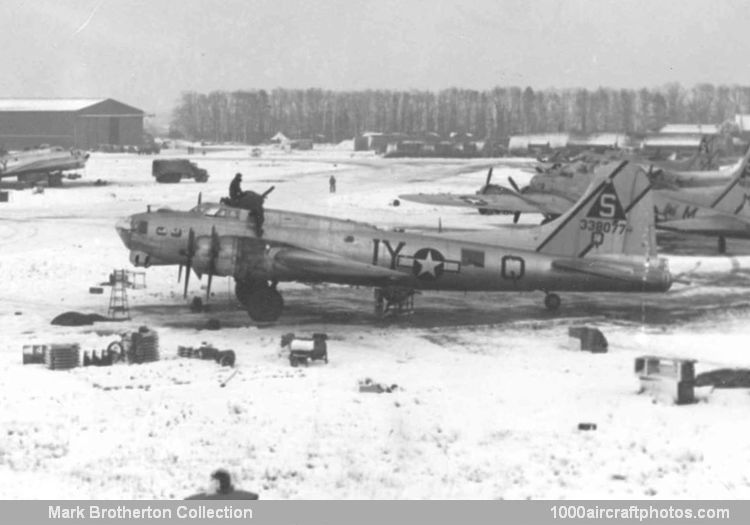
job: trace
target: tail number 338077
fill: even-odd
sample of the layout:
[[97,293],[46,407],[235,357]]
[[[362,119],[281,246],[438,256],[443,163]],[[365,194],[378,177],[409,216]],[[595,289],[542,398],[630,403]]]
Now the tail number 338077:
[[591,219],[580,219],[580,230],[607,234],[608,233],[612,233],[616,235],[621,235],[625,233],[627,229],[627,222],[615,220],[611,221],[606,221]]

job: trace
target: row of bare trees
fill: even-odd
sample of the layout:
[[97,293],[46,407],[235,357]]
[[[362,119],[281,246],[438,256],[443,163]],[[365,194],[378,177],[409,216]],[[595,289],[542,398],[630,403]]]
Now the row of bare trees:
[[173,112],[172,132],[194,139],[216,141],[235,141],[253,144],[266,141],[279,130],[291,137],[319,139],[336,143],[367,131],[418,133],[435,132],[444,136],[452,132],[471,133],[476,137],[499,140],[512,134],[566,131],[587,133],[608,131],[612,132],[645,133],[656,130],[667,123],[723,123],[739,113],[750,113],[750,87],[700,84],[688,89],[675,82],[655,89],[551,89],[535,91],[531,88],[496,88],[486,91],[453,88],[437,92],[376,90],[342,92],[318,89],[284,89],[202,93],[184,92]]

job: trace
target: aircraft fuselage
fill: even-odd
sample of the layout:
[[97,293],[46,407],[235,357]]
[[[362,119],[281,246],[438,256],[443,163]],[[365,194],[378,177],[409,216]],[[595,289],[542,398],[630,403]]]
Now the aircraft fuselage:
[[[632,260],[633,278],[615,279],[582,273],[574,273],[553,268],[553,263],[558,257],[536,252],[537,240],[532,234],[517,232],[515,242],[509,246],[460,240],[453,237],[383,230],[364,223],[286,211],[266,210],[262,238],[256,238],[254,227],[246,211],[227,207],[219,207],[221,216],[208,216],[196,211],[185,212],[169,211],[142,213],[128,218],[129,224],[118,224],[118,231],[131,252],[131,262],[137,265],[184,264],[190,229],[194,233],[198,253],[207,251],[212,236],[236,241],[223,243],[215,249],[219,260],[213,271],[218,275],[230,275],[241,281],[249,277],[280,281],[316,281],[315,277],[297,269],[291,270],[273,258],[277,250],[290,247],[328,254],[374,267],[387,269],[400,274],[398,285],[418,289],[466,291],[519,291],[532,290],[585,291],[664,291],[669,288],[669,280],[656,268],[657,260],[653,261],[654,268],[647,278],[636,278],[643,269],[642,259]],[[326,277],[324,281],[375,286],[384,284],[379,278]],[[616,262],[623,267],[630,263],[620,256]],[[224,260],[237,262],[224,264]]]

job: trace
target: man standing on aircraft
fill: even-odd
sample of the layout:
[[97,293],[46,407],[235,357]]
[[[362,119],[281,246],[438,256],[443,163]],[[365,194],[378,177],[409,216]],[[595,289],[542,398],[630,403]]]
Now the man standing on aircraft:
[[230,184],[229,189],[229,199],[236,202],[242,195],[241,183],[242,179],[242,174],[237,172]]
[[255,220],[255,230],[257,237],[262,237],[263,231],[262,227],[264,222],[264,203],[265,197],[262,195],[252,191],[247,191],[242,194],[242,207],[246,207],[249,211],[249,216]]
[[261,237],[263,233],[262,227],[264,222],[264,202],[266,194],[270,192],[273,188],[262,195],[252,191],[242,191],[241,186],[242,177],[241,173],[237,173],[230,184],[229,191],[229,200],[228,205],[238,207],[249,211],[248,217],[254,221],[256,236]]

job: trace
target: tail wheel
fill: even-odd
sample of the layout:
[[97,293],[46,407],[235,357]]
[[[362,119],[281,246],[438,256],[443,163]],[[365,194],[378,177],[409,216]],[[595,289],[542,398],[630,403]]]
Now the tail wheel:
[[551,311],[555,311],[558,310],[561,304],[561,299],[557,294],[551,293],[545,296],[544,303],[546,308]]

